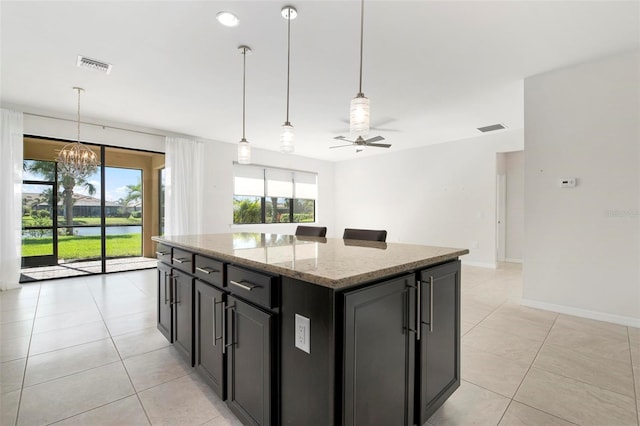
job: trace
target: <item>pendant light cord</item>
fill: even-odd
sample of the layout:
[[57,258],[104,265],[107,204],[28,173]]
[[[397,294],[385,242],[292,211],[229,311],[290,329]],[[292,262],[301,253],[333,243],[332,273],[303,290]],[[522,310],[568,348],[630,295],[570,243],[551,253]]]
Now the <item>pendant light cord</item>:
[[80,93],[82,89],[78,87],[74,88],[76,89],[78,93],[77,108],[77,142],[79,145],[80,141],[80,124],[81,120],[80,115]]
[[288,41],[287,58],[287,91],[286,114],[286,123],[289,124],[289,107],[290,85],[290,33],[291,29],[290,25],[291,23],[291,8],[289,8],[287,17],[288,25],[288,30],[287,37]]
[[361,3],[361,27],[360,54],[360,65],[359,86],[359,94],[362,94],[362,80],[363,58],[363,38],[364,16],[364,0],[362,0]]
[[243,117],[242,128],[243,126],[242,133],[242,140],[245,140],[245,101],[246,95],[245,97],[246,85],[246,55],[247,51],[246,47],[244,48],[243,49],[243,82]]

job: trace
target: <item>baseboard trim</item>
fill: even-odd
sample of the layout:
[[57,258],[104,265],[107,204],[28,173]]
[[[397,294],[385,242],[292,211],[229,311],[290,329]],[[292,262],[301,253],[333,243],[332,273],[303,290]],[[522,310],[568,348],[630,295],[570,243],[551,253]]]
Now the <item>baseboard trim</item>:
[[474,266],[493,269],[497,269],[497,264],[495,263],[490,263],[473,261],[469,261],[465,259],[462,259],[462,264],[468,266]]
[[562,305],[553,304],[529,299],[522,299],[521,304],[525,306],[574,316],[608,322],[628,326],[640,328],[640,318],[616,315],[595,311],[588,310]]
[[516,263],[522,264],[523,262],[523,260],[522,259],[510,258],[505,258],[505,262]]

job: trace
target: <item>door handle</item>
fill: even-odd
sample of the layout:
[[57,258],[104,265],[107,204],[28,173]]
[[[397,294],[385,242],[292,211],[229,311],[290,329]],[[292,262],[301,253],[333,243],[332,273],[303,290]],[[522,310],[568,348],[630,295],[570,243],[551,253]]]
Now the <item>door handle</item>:
[[422,283],[419,279],[416,284],[417,290],[416,313],[416,318],[417,340],[420,341],[421,337],[421,324],[422,310],[421,289]]
[[172,279],[173,277],[174,296],[172,305],[173,304],[180,304],[181,302],[182,301],[178,300],[178,283],[177,276],[173,276]]
[[164,275],[164,294],[165,298],[164,303],[165,305],[169,302],[167,288],[168,273],[165,270]]

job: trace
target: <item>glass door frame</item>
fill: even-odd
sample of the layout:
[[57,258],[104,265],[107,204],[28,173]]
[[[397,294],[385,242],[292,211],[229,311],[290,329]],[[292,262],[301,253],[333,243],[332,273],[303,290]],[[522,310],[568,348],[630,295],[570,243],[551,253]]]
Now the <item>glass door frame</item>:
[[52,266],[58,265],[58,229],[57,224],[58,220],[58,197],[57,190],[58,186],[57,171],[54,175],[54,181],[23,180],[22,185],[33,185],[50,186],[52,193],[52,204],[50,212],[52,216],[52,225],[47,227],[39,226],[21,227],[22,232],[29,230],[51,230],[52,236],[53,253],[50,255],[26,256],[28,257],[21,256],[21,267],[29,267]]

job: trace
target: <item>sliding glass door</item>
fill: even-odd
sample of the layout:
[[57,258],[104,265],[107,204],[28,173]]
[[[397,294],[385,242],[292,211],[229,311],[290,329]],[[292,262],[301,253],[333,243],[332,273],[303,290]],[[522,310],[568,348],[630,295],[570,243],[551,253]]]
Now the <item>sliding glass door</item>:
[[162,223],[161,184],[164,154],[111,147],[90,145],[101,159],[101,165],[83,176],[68,176],[57,171],[56,156],[64,142],[37,138],[25,137],[25,152],[23,190],[22,248],[23,258],[23,281],[155,267],[155,258],[151,236],[157,235]]

